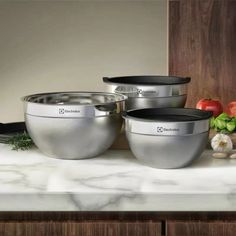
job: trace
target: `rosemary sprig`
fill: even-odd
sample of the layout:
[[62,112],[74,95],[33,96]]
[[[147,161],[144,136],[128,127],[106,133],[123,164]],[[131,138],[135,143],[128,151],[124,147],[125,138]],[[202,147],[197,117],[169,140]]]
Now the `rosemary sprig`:
[[6,143],[12,146],[12,150],[17,150],[15,151],[22,150],[27,150],[31,148],[34,144],[28,133],[24,132],[25,133],[20,133],[16,134],[8,139],[5,143]]

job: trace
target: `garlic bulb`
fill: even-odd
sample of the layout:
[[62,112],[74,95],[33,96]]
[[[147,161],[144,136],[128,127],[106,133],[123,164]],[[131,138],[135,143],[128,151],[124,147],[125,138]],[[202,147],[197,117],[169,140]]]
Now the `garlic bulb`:
[[233,149],[233,145],[231,139],[228,135],[222,134],[217,134],[212,138],[211,143],[211,147],[212,147],[214,151],[221,152],[229,152]]

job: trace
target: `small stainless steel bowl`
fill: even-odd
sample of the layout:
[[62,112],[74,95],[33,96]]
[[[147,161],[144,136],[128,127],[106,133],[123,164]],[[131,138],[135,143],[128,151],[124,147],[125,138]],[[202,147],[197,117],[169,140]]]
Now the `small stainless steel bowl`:
[[30,95],[23,98],[24,103],[25,119],[27,129],[36,146],[44,153],[48,156],[65,159],[81,159],[94,157],[104,152],[111,146],[122,127],[122,120],[121,113],[124,109],[126,96],[120,94],[93,92],[61,92],[57,93],[49,93]]
[[131,150],[137,159],[149,166],[159,168],[181,168],[190,165],[193,161],[199,157],[205,148],[208,140],[209,126],[209,120],[213,113],[206,111],[202,111],[197,109],[179,108],[155,108],[148,109],[133,110],[124,113],[126,134]]
[[177,107],[181,108],[185,106],[186,101],[187,97],[187,85],[191,79],[172,76],[125,76],[121,77],[104,77],[103,81],[108,84],[111,92],[121,93],[129,97],[126,103],[126,110],[149,108],[154,108]]

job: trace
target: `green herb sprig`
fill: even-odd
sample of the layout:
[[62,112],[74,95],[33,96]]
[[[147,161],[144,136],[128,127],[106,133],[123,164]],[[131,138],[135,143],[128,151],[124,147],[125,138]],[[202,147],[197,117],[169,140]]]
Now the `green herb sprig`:
[[9,138],[6,142],[8,144],[12,146],[12,150],[17,150],[15,151],[22,150],[27,150],[33,147],[34,144],[28,133],[24,132],[25,133],[19,133]]

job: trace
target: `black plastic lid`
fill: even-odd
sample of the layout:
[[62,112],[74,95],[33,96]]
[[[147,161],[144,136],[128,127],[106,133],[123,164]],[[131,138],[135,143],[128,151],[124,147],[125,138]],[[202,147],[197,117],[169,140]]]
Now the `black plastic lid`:
[[205,111],[197,109],[185,108],[148,108],[146,109],[140,109],[127,111],[125,114],[130,117],[134,118],[159,121],[171,122],[175,122],[194,121],[203,120],[211,118],[213,113],[209,111]]
[[129,84],[138,85],[170,85],[185,84],[190,82],[192,78],[186,77],[166,76],[156,76],[150,75],[148,76],[129,76],[113,77],[107,78],[109,77],[104,77],[103,80],[106,83]]

